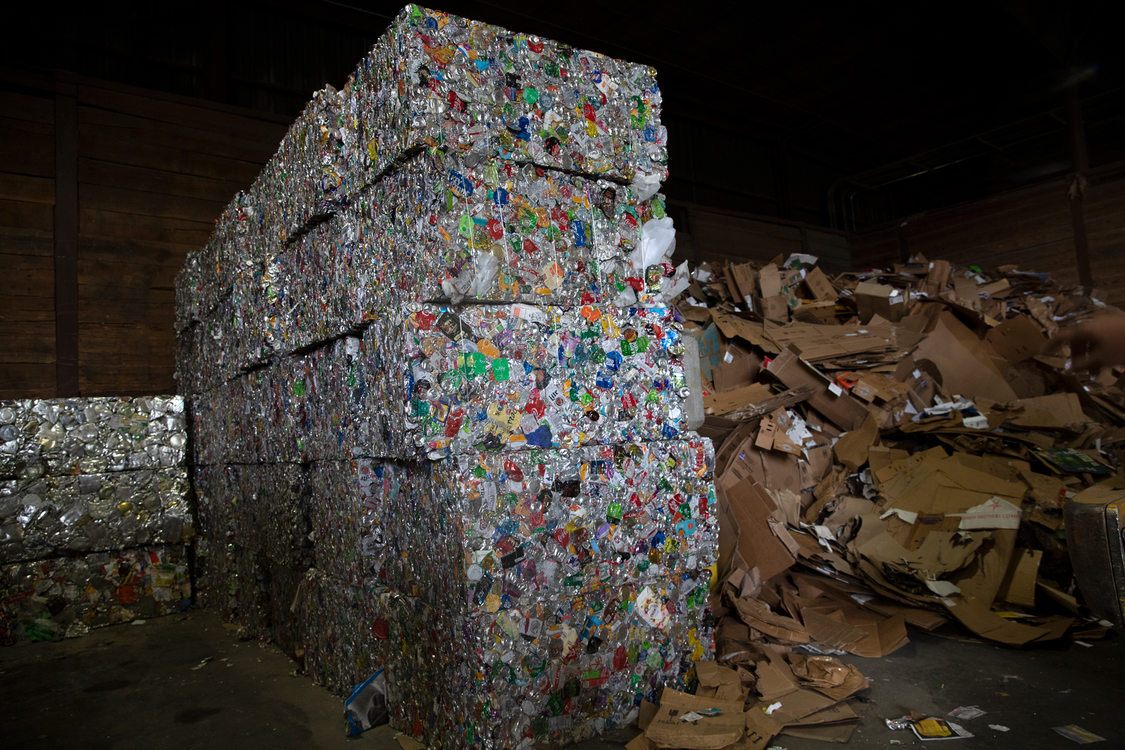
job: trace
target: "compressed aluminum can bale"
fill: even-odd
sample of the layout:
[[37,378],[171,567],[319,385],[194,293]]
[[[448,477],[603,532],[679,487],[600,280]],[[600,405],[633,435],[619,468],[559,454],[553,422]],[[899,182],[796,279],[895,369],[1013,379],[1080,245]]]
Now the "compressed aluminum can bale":
[[365,185],[417,147],[436,146],[586,174],[607,176],[622,181],[661,181],[666,174],[666,131],[660,122],[661,95],[653,68],[570,47],[558,42],[411,5],[402,10],[344,86],[345,118],[357,133],[346,149],[344,174],[361,176]]
[[60,555],[120,549],[155,544],[188,542],[194,535],[193,521],[188,501],[187,471],[183,468],[174,468],[31,478],[0,481],[0,563],[42,559]]
[[288,129],[278,148],[246,192],[239,191],[224,209],[208,242],[201,250],[189,254],[176,280],[176,328],[180,332],[192,324],[216,316],[220,299],[241,276],[253,274],[267,254],[312,221],[333,213],[331,198],[342,179],[337,172],[342,144],[342,116],[340,95],[329,85],[317,92]]
[[[384,462],[366,458],[345,461],[324,461],[311,464],[309,482],[314,490],[310,504],[310,520],[314,567],[322,574],[341,584],[352,586],[391,586],[401,575],[394,557],[403,551],[395,541],[386,538],[386,526],[380,514],[387,497],[416,498],[420,503],[425,501],[426,480],[430,473],[424,465]],[[389,544],[395,551],[387,553]]]
[[685,431],[682,405],[686,396],[681,323],[675,308],[657,306],[621,308],[603,306],[543,307],[527,305],[478,305],[461,307],[419,304],[392,311],[370,324],[362,337],[343,337],[301,356],[286,358],[193,398],[195,460],[199,465],[335,459],[348,456],[434,458],[470,450],[524,450],[677,438]]
[[339,695],[346,696],[360,683],[385,666],[389,657],[391,608],[395,600],[386,595],[385,590],[341,582],[315,569],[307,572],[289,609],[293,632],[300,633],[304,641],[297,649],[306,674],[315,682]]
[[309,566],[311,560],[310,531],[310,492],[306,469],[298,464],[200,466],[195,469],[196,501],[202,534],[213,542],[236,543],[282,565],[303,570]]
[[247,194],[240,191],[224,208],[217,220],[215,228],[203,248],[188,255],[175,280],[176,303],[175,326],[178,332],[193,324],[214,317],[220,300],[229,293],[232,283],[256,256],[251,246],[259,236],[255,219],[255,211]]
[[374,323],[365,336],[369,353],[381,347],[387,360],[397,348],[404,356],[402,384],[405,390],[397,400],[405,406],[406,431],[389,425],[393,433],[405,432],[413,441],[416,452],[433,458],[476,449],[538,449],[676,438],[681,432],[683,390],[682,329],[674,307],[611,308],[594,306],[541,308],[529,305],[452,307],[415,305],[408,308],[403,328]]
[[342,95],[330,86],[326,86],[315,93],[283,137],[276,152],[268,161],[247,193],[247,205],[252,209],[255,232],[284,242],[310,224],[334,212],[338,198],[337,191],[343,180],[340,169],[343,164],[341,153],[351,134],[344,126]]
[[179,396],[147,396],[130,398],[104,397],[8,401],[0,402],[0,477],[14,478],[83,473],[91,474],[134,469],[168,468],[183,465],[186,451],[186,437],[183,398]]
[[[385,592],[410,603],[396,614],[377,606],[374,614],[353,602],[336,606],[345,623],[310,623],[309,643],[336,638],[323,633],[381,633],[386,625],[353,620],[365,616],[387,619],[394,642],[388,652],[391,696],[403,728],[419,726],[429,746],[514,746],[526,739],[571,742],[630,721],[641,698],[654,699],[664,684],[677,684],[692,662],[710,654],[712,621],[707,597],[717,555],[717,526],[711,444],[703,439],[562,450],[466,454],[428,463],[351,461],[313,465],[313,531],[317,572],[350,591]],[[336,678],[341,686],[367,676],[345,673]]]
[[178,612],[190,605],[191,593],[186,546],[181,545],[163,545],[11,564],[0,566],[0,644],[81,636],[93,628]]
[[[182,332],[181,371],[187,392],[197,392],[277,355],[288,354],[349,332],[405,302],[518,302],[630,305],[660,303],[670,297],[677,271],[669,260],[674,244],[658,242],[659,231],[672,232],[660,195],[639,202],[628,187],[550,170],[485,161],[466,156],[419,154],[365,192],[350,207],[243,269],[230,283],[212,315],[200,321],[200,330]],[[191,381],[191,370],[204,365],[208,373],[198,382]]]

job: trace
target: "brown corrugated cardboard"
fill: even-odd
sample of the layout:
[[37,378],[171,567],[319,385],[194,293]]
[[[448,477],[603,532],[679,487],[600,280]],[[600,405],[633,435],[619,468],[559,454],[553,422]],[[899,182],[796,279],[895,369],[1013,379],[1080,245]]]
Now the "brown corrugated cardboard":
[[768,520],[776,508],[769,496],[749,480],[744,479],[722,490],[729,511],[738,528],[737,548],[748,566],[757,568],[763,580],[768,580],[792,566],[795,560],[788,547],[780,541],[771,529]]
[[[721,701],[680,692],[666,687],[661,694],[657,712],[644,732],[644,737],[657,748],[681,748],[695,750],[718,750],[732,745],[743,737],[745,729],[744,707],[742,701]],[[685,721],[683,717],[690,712],[705,712],[710,709],[718,709],[721,713],[694,721]]]
[[809,404],[843,430],[852,430],[858,428],[866,417],[868,412],[864,406],[837,386],[834,386],[792,352],[784,351],[768,365],[767,371],[789,388],[805,386],[816,388],[814,395],[810,397]]
[[853,292],[861,322],[868,322],[873,316],[877,315],[892,321],[899,321],[907,313],[907,295],[901,290],[891,286],[867,281],[859,283]]

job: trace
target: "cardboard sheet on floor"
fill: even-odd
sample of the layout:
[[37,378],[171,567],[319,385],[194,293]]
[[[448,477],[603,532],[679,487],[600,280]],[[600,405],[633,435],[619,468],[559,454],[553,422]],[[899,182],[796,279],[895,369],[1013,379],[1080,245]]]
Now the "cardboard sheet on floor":
[[827,607],[823,611],[815,607],[805,607],[799,613],[813,643],[828,650],[851,651],[854,646],[864,638],[865,634],[844,621],[834,608]]
[[864,612],[858,606],[837,602],[807,607],[801,612],[811,636],[816,637],[813,633],[833,632],[843,645],[841,649],[858,656],[869,658],[877,658],[888,655],[907,643],[908,639],[904,618],[900,615],[885,616],[872,612]]
[[[734,744],[742,738],[745,732],[746,720],[742,701],[718,701],[714,699],[687,694],[666,687],[661,694],[657,712],[644,732],[645,738],[657,748],[681,748],[693,750],[720,750]],[[683,715],[693,711],[701,712],[710,709],[720,709],[718,715],[704,717],[694,722],[683,720]]]
[[[767,704],[763,702],[757,704],[760,710],[768,711],[768,716],[778,723],[784,726],[802,723],[802,720],[836,706],[840,703],[812,689],[799,688],[794,691],[780,697]],[[829,723],[814,720],[805,723]],[[846,716],[829,720],[844,720]],[[751,706],[750,711],[755,710],[755,706]]]
[[795,727],[805,727],[839,725],[843,723],[854,723],[858,721],[859,716],[852,702],[841,702],[804,717],[790,726]]
[[800,726],[788,727],[782,731],[782,736],[791,736],[796,738],[816,740],[821,742],[842,743],[849,743],[858,726],[858,722],[852,721],[846,723],[815,726]]
[[991,611],[988,604],[977,599],[954,597],[947,605],[948,611],[963,625],[978,636],[1010,645],[1020,646],[1039,640],[1050,640],[1061,636],[1073,621],[1065,618],[1065,628],[1062,620],[1053,620],[1047,625],[1031,625],[1006,619]]

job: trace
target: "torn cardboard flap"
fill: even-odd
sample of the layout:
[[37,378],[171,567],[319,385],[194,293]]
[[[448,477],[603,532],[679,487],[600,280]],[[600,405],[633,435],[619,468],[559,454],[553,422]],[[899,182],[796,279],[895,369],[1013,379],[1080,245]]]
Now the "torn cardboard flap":
[[800,622],[792,618],[772,612],[765,603],[756,599],[741,597],[734,599],[732,603],[738,612],[740,619],[751,628],[759,631],[784,643],[800,644],[809,642],[810,638]]
[[806,687],[810,687],[835,700],[842,701],[860,691],[869,687],[869,683],[856,666],[842,662],[837,658],[825,655],[808,655],[792,653],[787,657],[794,674]]
[[1025,361],[1044,352],[1049,342],[1043,335],[1042,328],[1026,316],[1021,315],[1010,318],[999,325],[989,330],[985,338],[995,351],[1011,365]]
[[703,398],[705,414],[719,416],[729,414],[753,404],[764,403],[774,396],[769,387],[759,383],[754,383],[730,391],[706,393]]
[[765,264],[760,270],[758,277],[761,296],[764,298],[777,296],[782,293],[782,283],[780,271],[775,263]]
[[979,339],[950,313],[945,311],[939,318],[934,330],[919,344],[915,354],[916,360],[929,360],[938,370],[942,379],[942,390],[949,395],[960,395],[970,399],[984,397],[1000,402],[1016,400],[1017,396],[999,371],[996,356],[989,345]]
[[730,275],[736,285],[738,293],[737,299],[747,304],[752,309],[752,299],[757,295],[757,272],[751,264],[732,264],[729,269]]
[[805,277],[804,282],[815,299],[821,301],[830,301],[834,303],[838,295],[837,291],[831,282],[819,267],[814,267]]
[[1035,608],[1035,592],[1039,566],[1043,556],[1043,550],[1021,549],[1016,551],[1008,571],[997,595],[997,599],[1012,604],[1028,608]]
[[776,507],[767,493],[749,480],[742,480],[722,490],[732,518],[738,526],[738,538],[737,547],[747,565],[758,569],[762,581],[767,580],[786,570],[796,562],[795,557],[773,531],[768,522]]
[[845,433],[840,438],[834,447],[836,459],[845,465],[852,473],[867,462],[868,451],[878,438],[879,432],[877,421],[873,414],[868,414],[859,428]]
[[736,670],[711,661],[704,661],[695,663],[695,670],[699,685],[696,693],[697,697],[712,699],[727,702],[744,702],[745,693],[740,676]]
[[783,351],[769,365],[768,372],[789,388],[806,387],[816,388],[814,395],[809,398],[809,404],[842,430],[855,430],[862,424],[868,413],[867,409],[858,401],[837,387],[833,390],[833,384],[790,351]]
[[710,315],[711,319],[721,332],[729,339],[740,338],[768,352],[772,353],[777,351],[776,345],[765,337],[762,323],[748,320],[729,313],[722,312],[718,310],[711,310]]

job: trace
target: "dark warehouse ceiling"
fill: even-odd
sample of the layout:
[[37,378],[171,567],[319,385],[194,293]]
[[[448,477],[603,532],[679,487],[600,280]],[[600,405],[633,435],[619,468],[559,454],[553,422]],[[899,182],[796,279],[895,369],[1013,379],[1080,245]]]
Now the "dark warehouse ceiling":
[[[910,3],[628,3],[581,0],[546,4],[497,0],[450,0],[437,4],[444,10],[656,66],[665,96],[665,121],[670,130],[670,198],[824,224],[861,228],[921,210],[974,198],[1071,169],[1066,96],[1070,86],[1080,95],[1092,165],[1125,159],[1125,81],[1120,44],[1109,3],[1061,3],[988,0],[971,4],[925,1]],[[44,69],[61,68],[105,79],[293,116],[321,84],[340,85],[402,4],[283,0],[274,2],[100,8],[88,6],[64,15],[52,11],[34,26],[42,31],[8,46],[9,65]]]

